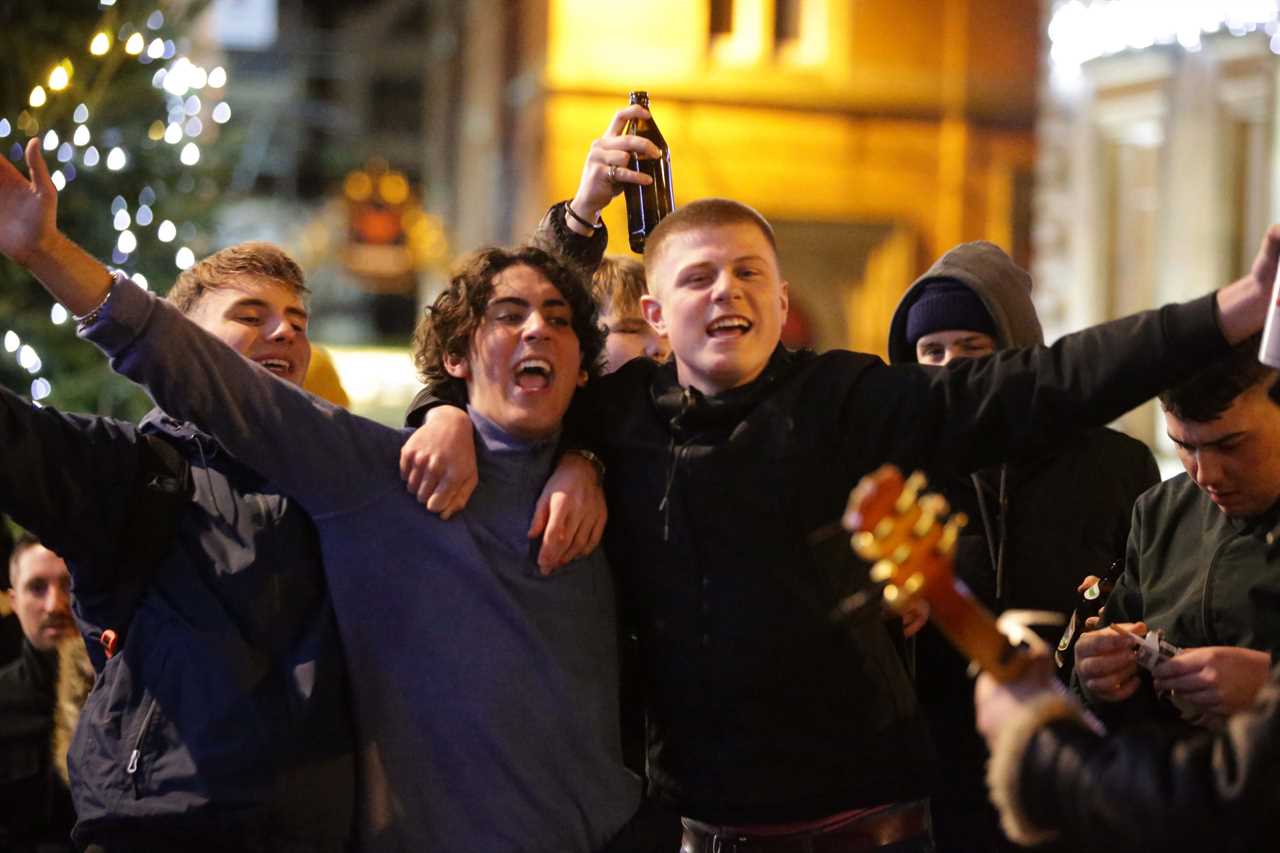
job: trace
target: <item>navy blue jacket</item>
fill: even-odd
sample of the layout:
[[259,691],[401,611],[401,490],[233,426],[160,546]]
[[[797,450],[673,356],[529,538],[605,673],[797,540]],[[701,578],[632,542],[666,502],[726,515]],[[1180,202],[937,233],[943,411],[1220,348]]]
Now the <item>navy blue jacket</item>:
[[[304,849],[339,849],[350,839],[354,798],[353,737],[345,670],[312,522],[294,503],[279,495],[262,493],[259,479],[230,458],[211,438],[154,410],[139,427],[108,419],[66,415],[33,405],[0,387],[0,443],[7,451],[0,469],[0,507],[67,560],[73,576],[74,608],[99,673],[71,745],[69,762],[78,821],[73,837],[82,845],[95,841],[110,849],[163,846],[198,837],[248,848],[286,839]],[[189,462],[189,496],[176,517],[157,516],[154,531],[146,525],[147,491],[156,487],[154,446],[144,435],[162,437]],[[172,545],[156,564],[135,557],[148,536],[172,537]],[[107,628],[123,639],[109,660],[99,640]]]

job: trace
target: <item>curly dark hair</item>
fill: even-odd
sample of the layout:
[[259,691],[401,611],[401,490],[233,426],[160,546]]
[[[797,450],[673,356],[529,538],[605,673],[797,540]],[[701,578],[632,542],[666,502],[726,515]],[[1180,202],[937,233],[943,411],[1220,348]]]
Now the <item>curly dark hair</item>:
[[1208,364],[1182,383],[1160,394],[1158,399],[1165,410],[1181,420],[1199,423],[1211,422],[1221,416],[1240,395],[1276,374],[1275,370],[1259,362],[1258,355],[1261,335],[1257,334],[1238,344],[1218,359]]
[[560,258],[534,246],[520,246],[512,249],[489,247],[478,250],[461,260],[451,273],[449,284],[420,318],[413,335],[413,359],[421,378],[434,393],[447,399],[466,399],[465,383],[449,374],[445,368],[445,356],[460,359],[467,358],[473,337],[483,318],[494,289],[494,279],[511,266],[525,265],[541,273],[563,296],[571,309],[573,329],[579,341],[583,367],[591,380],[599,376],[604,346],[604,333],[599,326],[596,306],[583,276]]

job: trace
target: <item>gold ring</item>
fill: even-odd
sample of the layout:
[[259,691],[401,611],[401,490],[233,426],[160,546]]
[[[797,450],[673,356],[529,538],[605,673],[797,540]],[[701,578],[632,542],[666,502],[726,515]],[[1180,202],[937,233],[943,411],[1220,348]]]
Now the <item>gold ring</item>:
[[616,172],[617,168],[616,164],[610,164],[608,172],[609,178],[612,183],[617,183],[616,176]]

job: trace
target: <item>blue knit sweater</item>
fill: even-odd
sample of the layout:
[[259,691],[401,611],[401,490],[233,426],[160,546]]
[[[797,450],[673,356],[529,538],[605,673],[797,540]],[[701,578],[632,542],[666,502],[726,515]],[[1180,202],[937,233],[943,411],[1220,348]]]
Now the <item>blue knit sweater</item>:
[[318,527],[329,586],[350,673],[363,770],[359,833],[365,849],[396,851],[587,851],[601,847],[638,806],[638,781],[622,766],[618,727],[616,623],[612,578],[599,551],[547,578],[539,575],[526,534],[536,499],[552,467],[554,446],[520,442],[474,413],[481,482],[466,509],[447,522],[425,511],[405,489],[398,472],[398,452],[408,433],[368,421],[309,395],[244,359],[162,302],[129,283],[117,283],[104,312],[82,334],[105,350],[117,371],[146,386],[163,410],[206,428],[231,454],[304,506]]

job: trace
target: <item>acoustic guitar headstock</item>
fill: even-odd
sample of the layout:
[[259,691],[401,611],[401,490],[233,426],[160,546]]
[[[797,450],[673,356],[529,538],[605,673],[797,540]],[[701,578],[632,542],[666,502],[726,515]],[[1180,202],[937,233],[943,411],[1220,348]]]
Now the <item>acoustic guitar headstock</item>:
[[853,531],[852,545],[858,555],[872,564],[871,575],[873,580],[884,585],[883,596],[890,605],[901,608],[930,587],[954,583],[951,561],[958,535],[968,520],[964,513],[957,513],[949,518],[950,506],[940,494],[921,494],[926,486],[926,477],[918,471],[905,479],[896,467],[885,465],[863,478],[851,494],[844,524]]
[[993,616],[953,577],[952,560],[958,537],[968,518],[962,513],[951,514],[947,501],[941,495],[924,493],[927,479],[919,471],[906,478],[894,466],[885,465],[862,479],[851,494],[843,525],[853,533],[852,545],[857,555],[872,563],[872,580],[883,585],[884,600],[899,610],[918,598],[930,604],[930,621],[965,655],[998,678],[1005,681],[1019,677],[1029,664],[1030,657],[1014,647],[999,629]]

